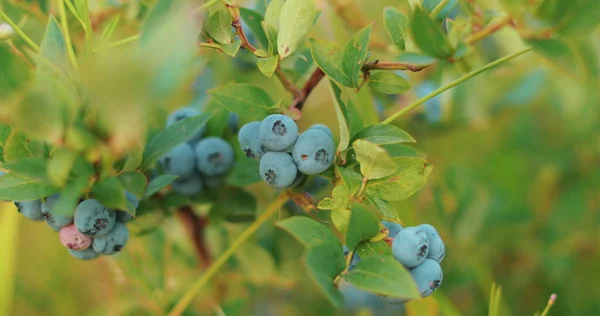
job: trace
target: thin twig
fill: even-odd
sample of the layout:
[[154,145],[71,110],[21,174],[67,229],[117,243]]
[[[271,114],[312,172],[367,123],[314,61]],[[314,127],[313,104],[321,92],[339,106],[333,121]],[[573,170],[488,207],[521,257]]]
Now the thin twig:
[[512,18],[509,16],[504,17],[494,24],[489,25],[480,31],[474,33],[469,36],[464,40],[467,45],[471,45],[502,29],[504,27],[512,23]]
[[312,91],[318,84],[325,75],[325,73],[318,67],[312,74],[308,80],[303,87],[301,91],[299,96],[295,98],[290,107],[290,108],[294,108],[298,110],[302,110],[302,108],[306,100]]
[[9,40],[8,43],[9,46],[14,54],[23,60],[29,67],[33,69],[36,67],[27,57],[27,56],[16,47],[12,41],[13,40]]
[[420,66],[402,63],[394,62],[385,62],[376,61],[372,62],[368,62],[363,65],[362,69],[363,71],[378,70],[408,70],[414,72],[418,72],[428,67],[430,65],[422,65]]
[[25,33],[23,31],[2,9],[0,9],[0,18],[10,25],[14,30],[34,51],[38,52],[40,51],[40,47]]
[[284,72],[278,64],[275,70],[275,74],[286,90],[292,94],[294,98],[297,98],[301,96],[301,92],[287,77]]
[[205,268],[209,267],[212,262],[210,252],[205,242],[204,234],[208,221],[207,219],[196,215],[190,206],[183,206],[178,209],[178,213],[183,223],[185,224],[195,248],[200,264]]

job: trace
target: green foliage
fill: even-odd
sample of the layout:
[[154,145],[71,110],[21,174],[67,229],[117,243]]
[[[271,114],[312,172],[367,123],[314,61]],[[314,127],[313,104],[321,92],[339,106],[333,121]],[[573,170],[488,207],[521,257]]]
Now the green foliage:
[[349,282],[356,286],[357,288],[396,298],[415,299],[419,298],[420,294],[409,273],[402,265],[391,256],[373,256],[360,261],[355,268],[344,277]]
[[210,90],[209,93],[219,104],[232,112],[237,114],[250,120],[260,120],[269,114],[275,105],[275,103],[271,98],[267,92],[256,86],[245,84],[233,84]]
[[308,33],[313,24],[315,18],[316,12],[313,1],[299,0],[288,0],[281,6],[281,10],[279,14],[279,24],[277,42],[277,50],[282,59],[287,57],[294,53],[300,44],[302,40]]
[[376,236],[379,232],[379,226],[378,222],[372,214],[360,204],[354,204],[351,211],[351,215],[349,225],[346,234],[346,244],[349,249],[355,249],[359,243],[366,241]]

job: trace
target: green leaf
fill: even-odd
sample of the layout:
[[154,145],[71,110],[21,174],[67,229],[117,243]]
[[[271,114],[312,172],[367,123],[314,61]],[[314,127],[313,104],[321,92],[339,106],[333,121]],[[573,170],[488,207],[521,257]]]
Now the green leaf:
[[272,76],[276,69],[278,64],[279,58],[279,56],[275,55],[267,58],[259,58],[257,61],[257,65],[259,69],[265,76],[270,77]]
[[203,113],[200,115],[186,118],[168,127],[157,134],[149,143],[145,149],[141,166],[141,170],[145,170],[149,167],[157,160],[179,144],[188,140],[201,129],[208,120],[211,115],[207,113]]
[[237,53],[238,53],[241,46],[241,39],[237,38],[229,44],[222,44],[221,47],[224,53],[229,56],[234,57],[236,57]]
[[106,44],[111,38],[115,31],[120,19],[120,15],[118,13],[117,15],[112,17],[103,29],[100,36],[99,44],[102,45]]
[[333,96],[335,110],[338,123],[340,130],[340,139],[338,144],[337,151],[339,152],[343,151],[348,148],[350,141],[350,132],[347,117],[348,117],[346,105],[341,97],[341,90],[334,82],[330,80],[330,89]]
[[31,140],[21,133],[13,131],[6,141],[4,148],[4,158],[6,162],[15,161],[23,158],[30,157],[44,157],[44,145],[40,142]]
[[56,212],[61,215],[73,215],[81,197],[88,183],[88,177],[78,177],[68,182],[65,187],[61,190],[59,199],[53,207],[53,209],[57,210]]
[[350,220],[351,213],[350,210],[346,209],[336,209],[331,212],[331,220],[333,224],[337,230],[343,233],[347,231]]
[[348,205],[350,201],[350,195],[347,189],[343,183],[340,183],[334,187],[332,191],[332,197],[330,198],[327,197],[320,201],[317,207],[323,210],[344,210],[348,209]]
[[[263,48],[268,49],[269,43],[267,36],[262,26],[263,16],[259,13],[253,10],[245,8],[240,8],[240,15],[242,19],[249,28],[254,36],[256,37],[259,43]],[[272,1],[269,5],[270,5],[274,2]]]
[[[43,39],[40,46],[40,56],[46,59],[59,68],[66,72],[70,69],[67,52],[66,42],[64,36],[58,23],[54,17],[50,16]],[[38,71],[45,71],[47,68],[43,65],[38,64]]]
[[236,163],[233,168],[229,173],[226,179],[226,183],[232,186],[241,187],[247,186],[262,181],[259,172],[259,161],[248,158],[242,155],[236,155]]
[[414,13],[411,28],[414,42],[424,53],[435,57],[439,59],[447,59],[453,55],[453,50],[444,34],[439,26],[433,21],[421,10],[416,10]]
[[392,221],[398,220],[400,219],[398,214],[394,207],[389,203],[386,201],[372,196],[368,196],[367,194],[366,198],[368,202],[375,206],[377,210],[381,213],[383,220]]
[[359,77],[361,72],[361,69],[367,56],[371,32],[372,28],[372,24],[369,25],[357,32],[347,44],[344,50],[342,61],[342,67],[344,72],[350,79],[354,88],[359,89],[360,85],[360,81]]
[[385,177],[395,172],[397,168],[394,162],[383,148],[367,140],[359,139],[354,142],[353,145],[357,160],[360,164],[362,174],[369,179],[377,179]]
[[424,159],[408,158],[394,159],[397,166],[397,172],[388,177],[368,182],[366,190],[366,195],[376,197],[384,200],[393,201],[403,200],[411,196],[419,190],[425,185],[429,175],[433,169],[433,165],[427,163]]
[[232,42],[232,18],[229,10],[225,9],[221,9],[212,14],[208,19],[206,26],[206,29],[208,33],[213,39],[222,44],[228,44]]
[[345,280],[351,283],[359,289],[390,297],[409,299],[420,299],[420,294],[409,272],[392,256],[375,256],[360,261],[349,273],[344,276]]
[[352,80],[344,71],[341,64],[341,60],[343,59],[343,51],[336,43],[324,40],[320,40],[310,39],[311,47],[311,53],[316,64],[322,69],[325,74],[335,81],[342,85],[350,87],[352,86]]
[[125,192],[125,189],[120,180],[115,176],[110,176],[96,182],[92,188],[92,193],[95,199],[99,201],[103,205],[110,208],[120,209],[123,210],[127,208]]
[[308,249],[305,261],[310,275],[317,287],[333,306],[340,307],[343,301],[343,296],[333,284],[333,280],[338,274],[344,270],[345,266],[345,262],[343,252],[341,246],[337,243],[326,242],[314,246]]
[[10,51],[8,45],[0,45],[0,104],[6,99],[10,101],[10,97],[19,92],[24,85],[28,82],[31,75],[31,71],[28,68],[27,64],[20,61],[16,55]]
[[51,195],[60,191],[59,189],[52,186],[47,183],[31,180],[13,173],[9,173],[0,177],[0,200],[24,201],[37,199]]
[[236,260],[239,264],[239,268],[246,276],[248,280],[262,284],[269,281],[276,273],[276,264],[274,258],[269,252],[259,245],[248,243],[236,252],[235,256]]
[[2,167],[10,172],[29,179],[34,180],[45,181],[47,178],[47,169],[48,163],[47,159],[39,157],[25,157],[25,158],[17,160],[16,161],[2,164]]
[[405,14],[398,10],[392,7],[384,7],[384,25],[388,35],[396,47],[401,50],[405,50],[405,39],[407,36],[408,25],[409,23],[408,18]]
[[346,189],[350,196],[354,195],[357,192],[361,185],[363,177],[358,173],[350,169],[339,166],[336,166],[335,170],[336,170]]
[[287,0],[282,6],[279,17],[279,29],[277,41],[277,49],[281,59],[283,59],[290,55],[300,46],[301,42],[310,30],[313,24],[316,12],[314,2],[310,0]]
[[389,124],[377,124],[364,128],[354,135],[352,141],[360,139],[364,139],[375,144],[382,145],[388,144],[405,143],[407,142],[414,143],[417,141],[405,131],[393,125]]
[[355,249],[355,253],[359,255],[362,261],[363,260],[373,257],[380,256],[392,256],[391,246],[387,244],[384,240],[373,242],[364,242],[359,244]]
[[379,71],[371,73],[368,80],[369,86],[374,89],[385,94],[396,94],[407,91],[411,87],[407,80],[400,76],[396,74],[389,72]]
[[579,64],[578,57],[568,43],[559,39],[550,39],[548,40],[528,40],[527,43],[533,46],[535,51],[560,68],[574,75],[579,73],[577,65]]
[[68,149],[63,147],[59,147],[53,152],[52,157],[49,161],[47,171],[47,175],[52,184],[58,187],[63,187],[67,181],[70,172],[79,154]]
[[346,244],[349,250],[355,249],[358,244],[364,241],[367,241],[377,235],[378,235],[380,230],[378,220],[365,208],[359,204],[354,204],[351,211],[350,221],[346,235]]
[[234,187],[225,189],[223,188],[218,189],[216,193],[218,201],[211,210],[211,217],[216,216],[225,218],[225,220],[233,222],[245,222],[252,221],[256,218],[257,200],[253,195],[240,188],[232,188]]
[[132,193],[138,198],[142,198],[146,189],[147,180],[145,175],[138,171],[129,171],[131,172],[126,172],[119,175],[119,179],[123,185],[126,190]]
[[259,87],[247,84],[232,84],[212,89],[207,92],[222,106],[232,112],[236,113],[241,117],[250,120],[261,120],[265,117],[270,114],[270,110],[274,107],[275,103],[267,93]]
[[146,189],[146,191],[143,198],[147,198],[158,192],[163,188],[167,186],[171,183],[176,179],[179,177],[175,175],[170,175],[166,174],[168,175],[161,175],[151,180]]
[[268,51],[270,56],[275,55],[277,52],[277,42],[278,34],[277,29],[271,25],[267,24],[264,20],[261,24],[266,35],[268,40]]
[[325,242],[329,243],[330,242],[336,243],[342,250],[338,239],[331,231],[331,230],[322,224],[306,217],[297,216],[276,222],[275,225],[291,234],[294,238],[304,245],[311,248]]
[[[449,15],[451,11],[458,2],[458,0],[451,0],[446,2],[446,3],[443,7],[439,12],[435,18],[436,22],[440,23]],[[430,14],[443,0],[423,0],[422,7],[425,13]]]
[[285,0],[274,0],[270,1],[266,9],[265,14],[265,19],[264,17],[265,22],[271,26],[276,30],[279,30],[279,17],[283,6],[285,2]]

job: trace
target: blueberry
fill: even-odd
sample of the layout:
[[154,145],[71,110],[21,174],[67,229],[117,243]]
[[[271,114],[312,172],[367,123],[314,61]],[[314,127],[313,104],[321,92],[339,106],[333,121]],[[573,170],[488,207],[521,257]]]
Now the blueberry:
[[94,239],[93,243],[93,247],[94,251],[104,255],[112,255],[117,253],[121,251],[125,246],[129,238],[129,233],[126,225],[122,223],[117,222],[112,231],[108,235]]
[[397,222],[382,221],[381,223],[389,230],[388,237],[393,238],[397,237],[396,236],[403,228],[400,224],[396,223]]
[[[442,101],[439,95],[432,98],[424,103],[425,114],[428,121],[434,123],[439,122],[442,118],[443,114]],[[427,95],[437,89],[438,87],[436,84],[430,81],[425,81],[419,85],[416,90],[417,97],[421,98]]]
[[259,133],[259,137],[262,144],[263,145],[270,150],[277,151],[284,151],[295,142],[298,137],[298,128],[295,122],[290,118],[284,115],[278,114],[273,114],[266,117],[260,124]]
[[17,211],[21,213],[25,217],[31,220],[36,221],[40,221],[45,220],[41,208],[41,203],[39,199],[38,200],[24,201],[15,201],[14,203],[17,208]]
[[397,234],[392,243],[392,251],[395,258],[401,263],[408,268],[412,268],[417,266],[427,258],[428,253],[429,243],[426,232],[418,227],[406,227]]
[[80,203],[77,207],[75,213],[75,225],[80,232],[94,238],[105,236],[111,231],[115,224],[116,218],[116,212],[104,206],[98,201],[94,199],[89,199]]
[[428,224],[423,224],[416,227],[418,227],[425,231],[428,237],[429,245],[428,255],[427,258],[434,260],[439,263],[441,263],[445,255],[445,246],[441,238],[436,229],[432,226]]
[[[56,194],[46,197],[45,202],[41,203],[41,208],[43,216],[47,224],[52,227],[55,231],[59,232],[61,228],[73,223],[73,217],[72,212],[65,212],[68,214],[58,214],[59,210],[54,209],[54,206],[60,198],[60,194]],[[64,211],[59,213],[65,213]]]
[[209,176],[216,176],[225,174],[233,166],[234,160],[234,154],[233,149],[229,143],[218,137],[210,137],[200,140],[195,148],[196,162],[197,170],[204,175]]
[[322,131],[326,133],[329,137],[333,139],[333,134],[330,128],[327,126],[323,124],[314,124],[316,125],[312,125],[308,130],[313,130],[313,129]]
[[187,179],[178,179],[171,183],[171,186],[173,191],[184,195],[193,196],[198,194],[202,192],[203,187],[202,178],[198,175]]
[[160,159],[160,163],[167,174],[177,175],[181,178],[185,178],[193,174],[195,166],[195,161],[194,152],[191,146],[187,143],[182,143],[175,147],[167,154]]
[[288,187],[289,188],[293,188],[298,186],[302,184],[307,177],[306,175],[298,171],[294,180]]
[[68,249],[70,253],[70,254],[76,258],[83,260],[91,260],[96,258],[100,256],[100,255],[91,248],[87,248],[87,249],[79,251]]
[[247,157],[255,159],[260,159],[264,153],[268,151],[262,144],[259,138],[259,134],[260,122],[255,121],[246,124],[239,130],[238,135],[238,139],[241,148],[244,152]]
[[332,139],[323,131],[315,129],[312,129],[305,132],[299,136],[294,146],[292,155],[294,161],[298,167],[298,170],[308,175],[312,175],[319,174],[327,170],[332,164],[334,156],[334,144]]
[[343,294],[344,298],[343,307],[346,309],[356,310],[369,309],[378,309],[382,307],[382,303],[381,298],[377,295],[357,288],[352,284],[342,279],[339,284],[339,291]]
[[[185,118],[190,117],[201,115],[201,111],[195,108],[189,106],[178,109],[171,113],[167,119],[166,124],[166,128]],[[199,141],[206,129],[206,125],[204,125],[199,131],[190,138],[190,141],[193,142]]]
[[348,271],[352,270],[358,263],[362,260],[359,254],[355,252],[354,252],[350,263],[348,267]]
[[292,184],[296,177],[298,171],[292,159],[289,154],[280,152],[268,152],[260,159],[259,171],[262,179],[274,188],[284,188]]
[[231,132],[233,133],[237,133],[238,131],[239,125],[238,127],[239,121],[239,115],[235,113],[230,113],[229,116],[228,122],[228,126]]
[[441,267],[437,261],[430,259],[425,259],[421,264],[414,268],[410,270],[411,275],[415,281],[420,293],[422,298],[430,296],[441,284],[443,277],[443,272]]
[[74,224],[62,227],[59,233],[59,238],[61,243],[66,247],[71,250],[80,251],[86,249],[90,247],[92,243],[92,238],[83,234],[77,230]]

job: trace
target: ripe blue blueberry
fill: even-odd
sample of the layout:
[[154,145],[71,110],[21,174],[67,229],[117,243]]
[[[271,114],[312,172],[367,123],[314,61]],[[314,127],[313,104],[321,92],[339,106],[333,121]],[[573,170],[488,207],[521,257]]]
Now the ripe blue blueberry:
[[401,263],[408,268],[416,267],[426,259],[428,254],[429,243],[426,232],[417,227],[407,227],[400,231],[395,237],[392,243],[392,251],[395,258]]
[[388,237],[393,238],[397,237],[396,236],[403,228],[399,223],[386,221],[382,221],[381,223],[388,229],[389,233],[388,232]]
[[316,129],[324,132],[330,137],[333,139],[333,134],[330,128],[327,126],[323,124],[313,124],[308,130]]
[[[166,128],[188,117],[191,117],[201,115],[201,111],[195,108],[189,106],[178,109],[171,113],[167,119],[166,124]],[[204,133],[206,128],[205,124],[198,132],[191,137],[189,141],[193,143],[198,141]]]
[[117,253],[121,251],[125,246],[129,238],[129,233],[126,225],[122,223],[117,222],[114,227],[112,231],[108,234],[102,237],[94,238],[92,246],[95,251],[103,255],[112,255]]
[[296,177],[298,171],[292,159],[289,154],[281,152],[268,152],[260,159],[259,169],[260,175],[263,180],[273,187],[278,188],[284,188],[292,184]]
[[298,128],[295,122],[290,118],[284,115],[278,114],[273,114],[268,116],[260,123],[259,132],[259,137],[262,144],[263,145],[270,150],[275,151],[284,151],[294,143],[298,137]]
[[445,246],[441,238],[436,229],[432,226],[428,224],[423,224],[416,227],[418,227],[425,231],[428,237],[429,245],[428,255],[427,258],[434,260],[439,263],[441,263],[445,255]]
[[166,173],[174,175],[178,175],[180,178],[184,178],[188,177],[193,174],[195,166],[195,159],[194,152],[191,146],[187,143],[182,143],[173,148],[172,150],[160,159],[160,163]]
[[[437,95],[424,103],[425,114],[428,121],[434,123],[438,122],[442,119],[443,113],[442,103],[441,96]],[[418,86],[416,90],[417,96],[420,98],[424,97],[438,88],[438,85],[430,81],[425,81]]]
[[204,175],[209,176],[216,176],[225,174],[233,166],[234,160],[234,154],[233,149],[229,143],[218,137],[210,137],[200,140],[195,148],[196,162],[197,170]]
[[237,133],[238,131],[239,125],[239,115],[235,113],[230,113],[229,116],[228,122],[228,126],[230,130],[233,133]]
[[91,260],[96,258],[100,256],[100,254],[95,251],[94,251],[91,247],[84,250],[76,251],[77,250],[68,249],[69,253],[76,258],[77,258],[81,260]]
[[17,211],[27,218],[34,221],[40,221],[45,220],[41,208],[41,203],[39,199],[38,200],[24,201],[15,201],[14,203],[17,208]]
[[73,223],[73,215],[72,211],[58,210],[55,209],[54,206],[60,198],[60,194],[55,194],[45,198],[45,202],[41,203],[41,207],[42,213],[47,224],[52,227],[55,231],[59,232],[61,228]]
[[414,268],[410,270],[411,275],[415,281],[419,290],[422,298],[427,297],[431,295],[436,289],[440,287],[443,277],[443,272],[441,267],[437,261],[430,259],[425,259],[421,264]]
[[332,138],[328,136],[325,132],[315,129],[310,129],[299,136],[294,146],[292,155],[293,159],[297,166],[298,170],[308,175],[312,175],[319,174],[327,170],[332,164],[334,156],[334,144]]
[[201,193],[203,188],[202,178],[198,175],[185,179],[177,179],[171,183],[171,187],[173,191],[184,195],[193,196]]
[[247,157],[254,159],[260,159],[264,154],[267,150],[262,144],[259,137],[260,122],[256,121],[245,124],[239,131],[238,134],[238,139],[241,148],[244,152]]
[[80,203],[77,207],[75,213],[75,225],[80,232],[91,237],[96,238],[104,236],[111,232],[115,224],[116,218],[116,212],[104,206],[98,201],[94,199],[89,199]]

